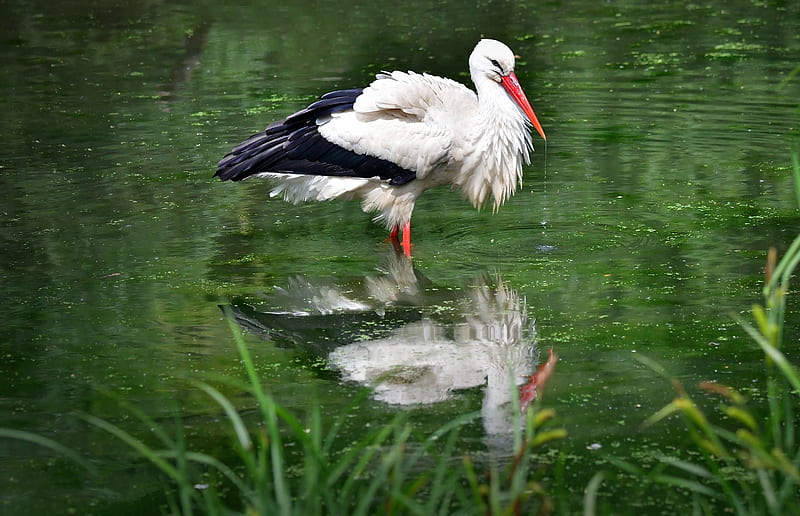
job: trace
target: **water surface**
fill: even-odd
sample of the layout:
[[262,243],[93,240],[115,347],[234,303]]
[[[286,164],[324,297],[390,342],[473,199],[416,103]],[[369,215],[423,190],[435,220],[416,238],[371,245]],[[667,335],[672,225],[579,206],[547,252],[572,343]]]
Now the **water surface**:
[[[467,434],[464,449],[502,454],[502,420],[492,420],[493,374],[465,361],[462,375],[445,370],[433,351],[458,360],[503,349],[512,354],[521,374],[531,369],[542,351],[553,347],[561,358],[545,397],[570,436],[541,460],[564,456],[568,496],[577,506],[589,476],[604,465],[602,452],[647,463],[656,453],[681,448],[687,439],[676,425],[641,432],[639,423],[671,399],[670,385],[635,360],[636,353],[658,360],[691,389],[701,380],[720,380],[761,396],[760,356],[731,316],[745,313],[758,298],[766,249],[784,249],[800,229],[789,168],[791,146],[798,141],[798,81],[781,84],[800,56],[800,14],[796,5],[741,2],[731,6],[674,2],[646,6],[633,2],[526,2],[358,4],[319,1],[311,4],[124,3],[14,2],[0,6],[2,135],[2,240],[0,293],[7,303],[0,317],[0,426],[40,433],[80,452],[102,471],[96,477],[34,445],[0,442],[0,501],[3,513],[143,513],[162,504],[163,487],[151,468],[117,441],[82,421],[79,414],[93,414],[147,435],[129,411],[102,391],[121,396],[169,426],[179,417],[192,445],[223,457],[229,454],[221,412],[191,382],[243,373],[219,305],[232,303],[255,318],[247,337],[265,380],[280,403],[297,412],[319,402],[328,415],[338,414],[361,391],[367,356],[387,357],[384,346],[413,345],[414,364],[392,362],[396,383],[359,410],[352,432],[406,409],[422,431],[473,410],[489,411]],[[547,146],[539,139],[521,190],[497,213],[475,211],[456,193],[443,188],[426,193],[416,207],[413,263],[398,261],[379,227],[352,202],[294,206],[268,198],[268,186],[254,182],[229,184],[210,179],[217,160],[237,142],[331,89],[363,86],[380,69],[415,69],[467,81],[466,57],[482,35],[504,40],[520,55],[516,71],[548,135]],[[645,504],[674,513],[646,492],[609,486],[602,498],[620,511]],[[787,353],[797,353],[797,334],[789,324]],[[246,415],[254,401],[230,391]]]

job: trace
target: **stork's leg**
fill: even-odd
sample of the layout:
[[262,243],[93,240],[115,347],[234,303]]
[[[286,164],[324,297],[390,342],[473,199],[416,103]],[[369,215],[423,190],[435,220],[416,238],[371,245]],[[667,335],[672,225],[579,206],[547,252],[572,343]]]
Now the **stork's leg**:
[[409,221],[404,224],[403,228],[402,243],[398,238],[400,231],[400,225],[395,225],[390,231],[389,240],[398,252],[401,248],[405,256],[411,258],[411,226]]
[[401,245],[403,249],[404,255],[410,258],[411,256],[411,225],[409,220],[404,224],[403,231],[403,237]]

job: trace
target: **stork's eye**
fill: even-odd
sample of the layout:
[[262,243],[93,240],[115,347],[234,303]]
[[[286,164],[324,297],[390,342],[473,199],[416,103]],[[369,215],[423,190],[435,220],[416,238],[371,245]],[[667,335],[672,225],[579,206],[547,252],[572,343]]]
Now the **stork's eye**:
[[491,64],[496,68],[498,72],[502,73],[503,70],[501,66],[498,61],[494,59],[490,59]]

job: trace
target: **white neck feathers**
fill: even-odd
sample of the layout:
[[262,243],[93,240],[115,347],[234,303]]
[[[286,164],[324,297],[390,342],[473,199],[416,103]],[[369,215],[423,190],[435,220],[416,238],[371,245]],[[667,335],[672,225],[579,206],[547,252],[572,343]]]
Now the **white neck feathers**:
[[515,191],[522,178],[523,164],[529,164],[532,141],[527,119],[521,110],[500,84],[485,76],[473,76],[478,96],[478,107],[467,144],[472,148],[466,153],[464,162],[454,181],[476,208],[482,207],[491,195],[493,199],[493,209],[497,210]]

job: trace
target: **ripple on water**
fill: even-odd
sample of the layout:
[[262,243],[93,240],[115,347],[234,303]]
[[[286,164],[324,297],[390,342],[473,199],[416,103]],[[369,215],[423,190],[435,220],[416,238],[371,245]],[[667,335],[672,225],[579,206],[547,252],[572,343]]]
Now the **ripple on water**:
[[500,267],[504,264],[515,263],[533,258],[537,255],[556,253],[560,247],[557,234],[550,232],[546,224],[526,222],[506,223],[502,220],[494,221],[490,224],[464,223],[449,227],[444,233],[437,237],[438,241],[434,244],[439,248],[439,254],[458,255],[462,261],[482,264],[492,267]]

